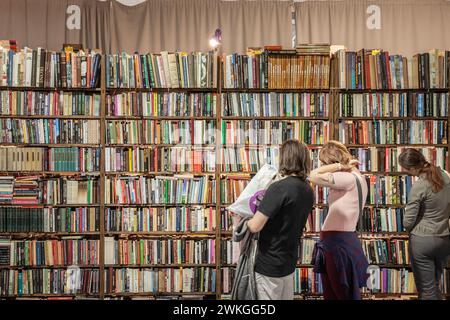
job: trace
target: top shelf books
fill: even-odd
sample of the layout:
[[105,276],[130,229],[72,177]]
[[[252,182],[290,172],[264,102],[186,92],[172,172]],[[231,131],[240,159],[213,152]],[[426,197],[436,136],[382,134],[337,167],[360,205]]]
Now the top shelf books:
[[291,50],[251,50],[245,55],[231,54],[233,55],[226,55],[223,59],[224,70],[223,75],[223,87],[227,89],[245,88],[246,89],[329,89],[330,67],[330,57],[329,52],[320,50],[314,52],[298,48]]
[[416,54],[411,58],[407,58],[400,55],[390,55],[387,51],[379,50],[362,49],[356,52],[341,50],[337,51],[332,62],[333,76],[332,83],[332,87],[337,87],[342,89],[377,90],[418,89],[432,89],[441,88],[446,89],[450,87],[450,51],[433,49],[427,53]]
[[68,51],[58,52],[48,51],[42,48],[33,49],[25,48],[17,52],[13,50],[0,47],[0,86],[6,87],[45,88],[94,88],[99,87],[100,81],[100,66],[101,55],[93,51],[84,51],[74,52]]
[[168,53],[166,50],[158,54],[135,54],[131,55],[126,53],[106,55],[106,84],[107,88],[217,88],[218,61],[216,52],[211,51],[206,53],[196,52],[191,53],[183,52]]

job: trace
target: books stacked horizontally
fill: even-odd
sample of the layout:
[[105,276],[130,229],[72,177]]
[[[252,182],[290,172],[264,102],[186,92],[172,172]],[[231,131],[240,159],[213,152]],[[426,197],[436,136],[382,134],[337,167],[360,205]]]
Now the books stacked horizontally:
[[40,203],[40,191],[38,181],[39,176],[23,176],[21,177],[16,177],[14,183],[14,187],[12,203],[15,204],[36,204]]
[[14,177],[8,176],[1,176],[0,179],[0,202],[1,204],[10,203],[12,202],[14,186]]

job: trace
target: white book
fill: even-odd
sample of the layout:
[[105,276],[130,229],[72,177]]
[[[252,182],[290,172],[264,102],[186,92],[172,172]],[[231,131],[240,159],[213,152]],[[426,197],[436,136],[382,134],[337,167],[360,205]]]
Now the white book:
[[172,88],[173,86],[173,84],[170,75],[169,59],[168,55],[169,55],[167,51],[161,51],[162,64],[163,68],[164,76],[166,82],[166,86],[164,87]]

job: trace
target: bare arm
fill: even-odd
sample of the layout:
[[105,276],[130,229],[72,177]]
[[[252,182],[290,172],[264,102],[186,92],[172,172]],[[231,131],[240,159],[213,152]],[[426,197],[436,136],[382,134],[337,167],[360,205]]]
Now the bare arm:
[[324,187],[332,187],[334,184],[334,180],[332,175],[330,174],[332,173],[340,170],[342,166],[338,163],[334,163],[334,164],[325,165],[311,171],[309,179],[313,184]]
[[324,187],[331,187],[331,188],[335,187],[335,182],[331,173],[339,171],[348,171],[357,166],[360,163],[356,160],[351,160],[348,165],[343,165],[339,163],[336,163],[322,166],[312,171],[311,171],[309,179],[313,184]]
[[247,222],[247,225],[251,233],[256,233],[262,230],[269,218],[260,212],[258,210],[253,217]]

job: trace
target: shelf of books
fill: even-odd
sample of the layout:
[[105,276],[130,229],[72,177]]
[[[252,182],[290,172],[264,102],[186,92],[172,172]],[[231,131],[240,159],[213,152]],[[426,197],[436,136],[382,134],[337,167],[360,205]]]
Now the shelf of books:
[[[246,53],[218,56],[216,52],[163,52],[156,54],[100,54],[94,51],[52,52],[42,49],[0,50],[0,298],[75,299],[226,299],[230,297],[238,251],[230,236],[234,219],[226,209],[238,196],[251,178],[265,162],[278,163],[278,146],[287,138],[297,138],[311,147],[313,167],[317,167],[320,147],[330,139],[342,140],[359,160],[371,190],[358,228],[365,253],[372,264],[380,268],[377,280],[381,289],[365,293],[365,298],[392,298],[415,297],[415,292],[407,249],[408,237],[402,226],[402,214],[413,179],[401,173],[396,160],[403,147],[411,145],[421,148],[427,158],[444,168],[448,168],[448,134],[449,52],[434,51],[408,59],[381,51],[363,50],[356,53],[340,51],[331,56],[329,46],[300,46],[293,50],[250,50]],[[322,299],[320,279],[311,271],[310,256],[327,211],[327,189],[316,188],[316,201],[301,242],[294,286],[297,299]],[[449,292],[449,269],[443,275],[444,291]]]
[[27,48],[17,51],[1,47],[0,52],[0,251],[0,298],[49,298],[100,297],[100,229],[99,184],[101,152],[99,131],[101,107],[100,82],[100,67],[101,55],[95,51],[77,52],[53,52],[39,48],[35,50]]

